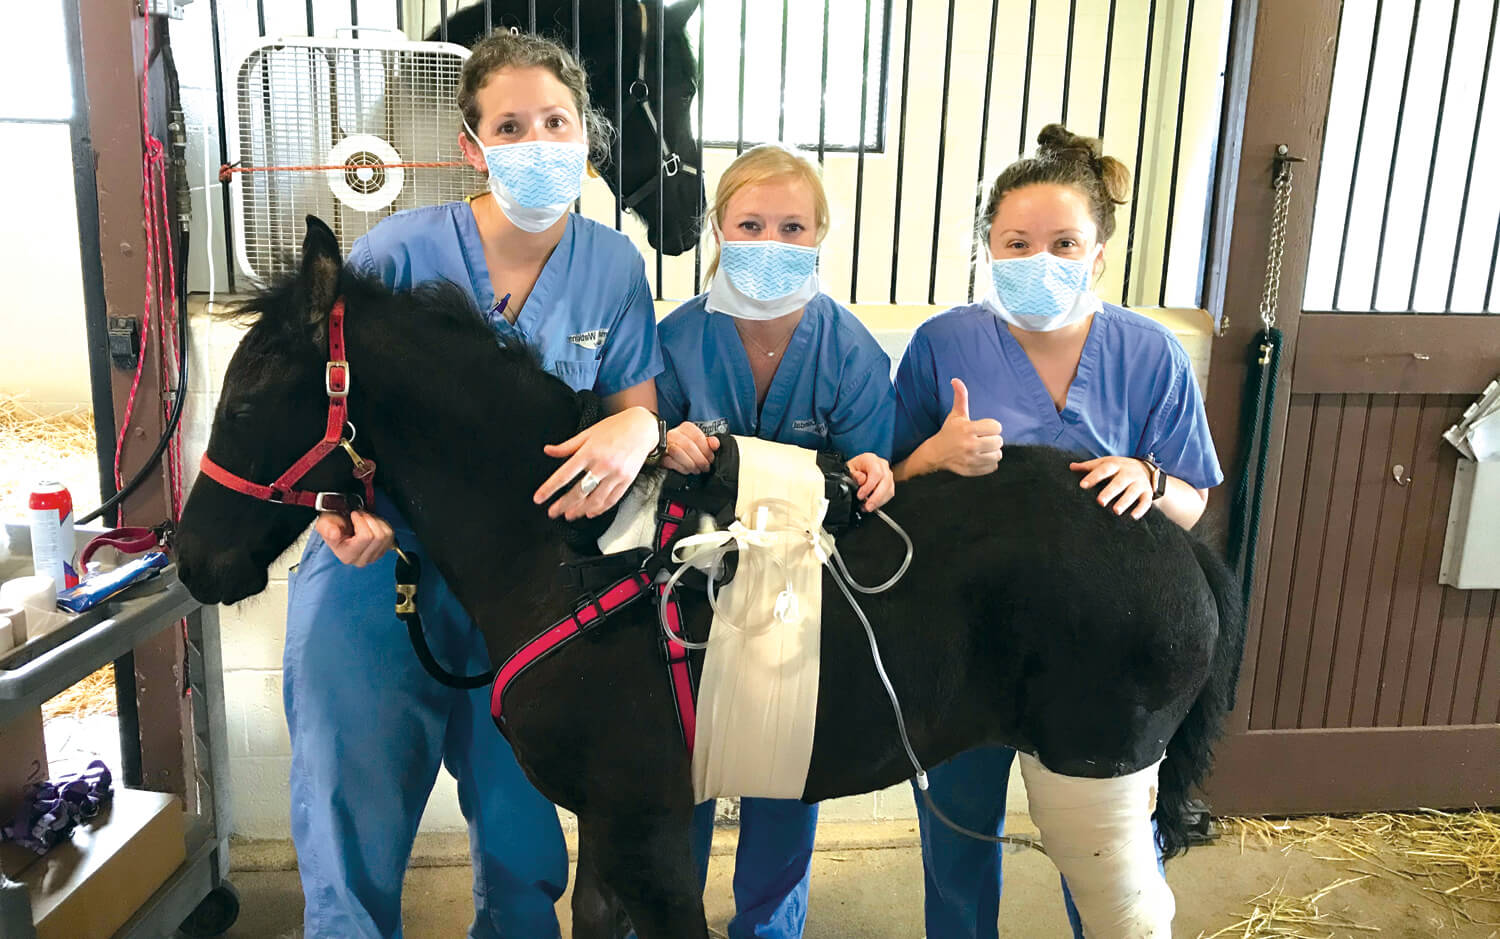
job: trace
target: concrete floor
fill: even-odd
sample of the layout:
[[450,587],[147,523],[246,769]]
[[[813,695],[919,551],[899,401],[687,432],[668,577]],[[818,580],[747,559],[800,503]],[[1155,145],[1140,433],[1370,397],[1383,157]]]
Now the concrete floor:
[[[922,876],[920,854],[912,822],[826,823],[819,829],[819,849],[815,857],[806,939],[880,939],[922,936]],[[1281,884],[1286,895],[1301,897],[1351,875],[1348,863],[1322,860],[1308,853],[1222,842],[1195,850],[1168,865],[1168,878],[1178,899],[1174,935],[1194,938],[1230,926],[1248,913],[1253,898]],[[1448,914],[1440,903],[1396,877],[1374,877],[1336,890],[1320,903],[1322,911],[1379,932],[1319,925],[1301,931],[1252,934],[1328,938],[1378,936],[1387,939],[1497,939],[1496,927],[1468,925]],[[406,882],[404,927],[410,939],[463,936],[473,912],[463,841],[421,840]],[[1068,939],[1055,872],[1042,854],[1030,851],[1007,856],[999,935],[1029,939]],[[231,877],[243,897],[241,919],[228,936],[264,939],[299,936],[302,898],[296,872],[288,868],[257,871],[237,870]],[[719,831],[705,899],[710,926],[721,936],[733,909],[731,889],[733,830]],[[234,854],[236,865],[283,866],[287,849],[246,846]],[[569,929],[568,896],[558,906],[565,936]],[[1245,935],[1239,928],[1225,935]]]

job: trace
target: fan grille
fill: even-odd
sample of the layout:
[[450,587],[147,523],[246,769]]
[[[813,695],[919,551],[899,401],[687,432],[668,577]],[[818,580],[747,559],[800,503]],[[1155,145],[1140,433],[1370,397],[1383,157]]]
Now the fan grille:
[[[255,48],[241,66],[237,83],[240,164],[252,171],[237,173],[240,265],[253,278],[268,279],[291,269],[305,230],[305,215],[318,215],[334,230],[346,254],[354,241],[385,217],[403,209],[457,200],[484,188],[482,177],[467,166],[385,169],[392,158],[402,163],[457,162],[463,160],[457,139],[461,124],[454,100],[467,50],[457,46],[425,42],[393,47],[348,41],[325,44],[282,42]],[[341,156],[333,152],[345,138],[371,136],[379,146],[358,146]],[[277,170],[269,168],[338,165],[342,170]]]

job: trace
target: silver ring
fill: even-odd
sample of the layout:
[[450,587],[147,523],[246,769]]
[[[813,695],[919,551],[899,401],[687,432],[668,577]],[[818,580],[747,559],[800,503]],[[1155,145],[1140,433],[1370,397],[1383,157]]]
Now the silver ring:
[[592,493],[603,481],[603,477],[598,476],[591,471],[586,471],[581,480],[579,486],[581,494],[586,497]]

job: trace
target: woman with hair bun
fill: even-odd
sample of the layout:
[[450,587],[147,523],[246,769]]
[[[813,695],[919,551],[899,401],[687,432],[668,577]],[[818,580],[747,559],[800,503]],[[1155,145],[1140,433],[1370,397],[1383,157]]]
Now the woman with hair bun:
[[[1094,290],[1103,268],[1104,249],[1115,228],[1115,207],[1128,198],[1130,178],[1125,164],[1100,152],[1100,143],[1053,124],[1040,131],[1036,155],[1016,161],[997,177],[977,225],[986,274],[983,299],[936,315],[917,329],[897,371],[894,449],[897,481],[939,470],[974,476],[992,473],[1002,456],[1002,430],[1011,443],[1047,445],[1087,456],[1070,465],[1104,510],[1140,519],[1153,507],[1190,529],[1206,509],[1207,491],[1223,481],[1190,359],[1170,331],[1153,320],[1100,300]],[[1001,886],[999,847],[954,832],[933,816],[919,795],[918,810],[923,847],[926,927],[930,939],[996,937]],[[963,752],[929,772],[931,797],[943,813],[965,828],[998,835],[1004,831],[1006,787],[1015,750],[997,746]],[[1082,939],[1082,927],[1064,882],[1064,898],[1074,934]]]

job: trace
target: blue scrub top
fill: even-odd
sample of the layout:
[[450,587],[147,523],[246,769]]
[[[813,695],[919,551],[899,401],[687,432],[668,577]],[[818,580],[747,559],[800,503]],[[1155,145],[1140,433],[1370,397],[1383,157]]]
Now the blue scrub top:
[[578,390],[592,390],[605,397],[657,376],[663,368],[656,334],[654,309],[641,255],[622,233],[570,212],[564,235],[543,268],[514,325],[495,312],[495,299],[477,224],[466,200],[403,211],[384,219],[352,246],[348,261],[357,270],[399,290],[441,278],[466,289],[498,334],[517,336],[537,350],[544,368]]
[[970,395],[970,417],[998,419],[1006,444],[1042,444],[1099,456],[1114,455],[1142,458],[1152,453],[1168,473],[1200,489],[1212,488],[1224,480],[1207,424],[1202,398],[1188,355],[1168,329],[1153,320],[1108,303],[1095,315],[1064,408],[1060,413],[1029,358],[1003,321],[979,303],[939,313],[918,327],[900,363],[895,382],[897,398],[895,453],[900,460],[938,431],[953,406],[952,377],[964,380]]
[[730,315],[705,310],[706,293],[684,304],[661,322],[660,333],[665,369],[656,382],[660,412],[670,427],[689,419],[708,433],[732,433],[817,449],[835,449],[848,458],[868,451],[889,458],[895,397],[889,380],[890,360],[867,330],[851,312],[820,292],[808,303],[782,357],[759,413],[748,355]]

